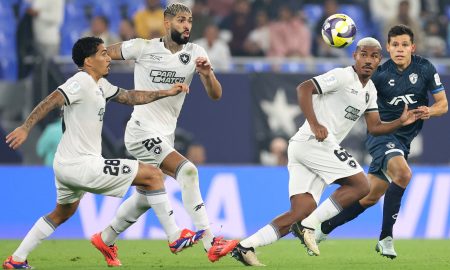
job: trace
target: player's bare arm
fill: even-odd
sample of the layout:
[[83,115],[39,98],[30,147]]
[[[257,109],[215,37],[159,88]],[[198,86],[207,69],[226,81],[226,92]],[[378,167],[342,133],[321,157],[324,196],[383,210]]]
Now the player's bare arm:
[[149,103],[166,97],[178,95],[179,93],[184,92],[188,93],[189,89],[187,85],[182,83],[175,83],[171,89],[165,90],[147,91],[133,90],[131,91],[120,88],[119,93],[113,100],[113,101],[124,104],[129,105],[140,105]]
[[421,118],[423,114],[423,110],[420,109],[408,110],[408,107],[405,103],[405,106],[401,116],[397,119],[393,121],[389,122],[381,122],[378,111],[372,111],[365,113],[365,119],[367,124],[367,128],[370,134],[374,136],[377,136],[394,132],[398,128],[409,125],[413,123],[417,120]]
[[421,119],[425,120],[430,118],[431,117],[441,116],[446,113],[447,113],[448,109],[448,102],[447,100],[445,91],[441,91],[433,95],[433,99],[434,97],[435,103],[431,106],[430,107],[424,106],[420,106],[419,109],[423,110],[423,115]]
[[214,100],[218,100],[221,98],[222,94],[222,88],[220,83],[215,76],[214,73],[211,68],[211,65],[207,59],[203,57],[198,57],[196,60],[196,70],[199,74],[202,82],[206,90],[209,97]]
[[16,128],[16,129],[6,136],[6,142],[11,148],[16,149],[22,145],[26,140],[29,132],[35,124],[45,117],[49,112],[56,108],[62,107],[64,104],[64,98],[62,93],[58,91],[54,91],[36,106],[27,118],[24,123],[24,124]]
[[302,83],[297,87],[297,91],[298,103],[308,122],[310,126],[312,131],[315,135],[316,139],[320,142],[324,141],[328,137],[328,132],[327,128],[320,124],[317,119],[313,108],[312,99],[312,95],[318,93],[316,88],[312,81],[309,80]]
[[111,58],[113,60],[124,60],[121,50],[122,42],[118,42],[120,43],[116,43],[107,47],[107,53]]

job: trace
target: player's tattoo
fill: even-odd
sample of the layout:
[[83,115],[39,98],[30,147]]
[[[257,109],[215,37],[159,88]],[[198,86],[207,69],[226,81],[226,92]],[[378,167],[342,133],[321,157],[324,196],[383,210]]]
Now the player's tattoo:
[[111,45],[107,47],[107,54],[114,60],[124,60],[122,53],[121,48],[122,43],[117,43],[112,45]]
[[58,91],[54,91],[49,95],[35,107],[25,121],[23,125],[28,131],[38,122],[43,118],[52,110],[56,108],[61,107],[64,105],[64,98],[62,94]]
[[139,105],[146,104],[159,99],[163,97],[162,95],[161,97],[160,91],[140,91],[136,90],[132,91],[128,91],[121,88],[119,88],[119,93],[114,99],[116,102],[129,105]]

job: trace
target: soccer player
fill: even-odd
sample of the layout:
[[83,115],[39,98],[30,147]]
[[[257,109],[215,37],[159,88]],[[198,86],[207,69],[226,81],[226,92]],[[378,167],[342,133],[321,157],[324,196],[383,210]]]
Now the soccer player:
[[[399,115],[405,105],[423,110],[423,117],[412,125],[398,129],[395,133],[376,137],[369,134],[366,140],[366,146],[372,157],[368,176],[370,183],[370,190],[369,194],[343,211],[333,218],[322,223],[316,234],[316,240],[320,241],[325,239],[328,234],[337,227],[353,219],[370,207],[377,203],[381,196],[385,194],[383,210],[383,223],[376,249],[381,255],[392,259],[397,256],[393,243],[393,229],[400,207],[403,194],[412,177],[412,173],[407,162],[411,142],[417,135],[421,131],[424,121],[432,117],[440,116],[446,113],[448,109],[448,104],[445,91],[435,67],[429,60],[413,54],[415,50],[414,35],[410,28],[404,25],[398,25],[391,28],[388,34],[387,50],[392,58],[379,67],[372,78],[378,92],[378,106],[382,121],[391,121]],[[432,95],[435,102],[429,107],[428,92]]]
[[[408,125],[415,121],[417,117],[413,111],[407,111],[406,105],[399,118],[389,123],[382,123],[379,117],[376,100],[376,90],[370,78],[381,61],[381,46],[377,40],[369,37],[360,40],[354,53],[355,65],[344,68],[337,68],[302,83],[297,87],[298,101],[300,107],[304,113],[307,121],[300,127],[298,132],[291,138],[288,149],[289,191],[291,209],[278,217],[254,234],[240,242],[232,252],[232,256],[246,265],[262,266],[255,255],[254,248],[270,244],[287,234],[290,230],[316,255],[320,254],[314,238],[314,228],[323,221],[328,219],[339,213],[343,209],[366,195],[369,191],[368,181],[359,164],[346,150],[339,145],[360,117],[364,114],[369,132],[375,135],[389,133],[402,126]],[[341,185],[333,194],[317,207],[319,201],[325,187],[333,183]]]
[[[198,171],[195,165],[174,149],[174,133],[178,117],[186,95],[182,93],[177,96],[158,101],[151,104],[136,106],[127,125],[125,135],[125,144],[127,149],[136,159],[159,168],[167,175],[171,176],[180,184],[184,207],[198,230],[205,230],[202,241],[210,261],[214,262],[231,251],[237,244],[237,240],[227,240],[213,235],[199,187]],[[192,26],[192,11],[184,5],[179,3],[168,5],[164,12],[164,24],[166,31],[166,36],[149,40],[141,39],[135,39],[112,45],[108,47],[108,54],[115,60],[135,60],[134,79],[136,87],[141,88],[162,89],[176,82],[191,83],[194,74],[198,73],[209,97],[214,100],[220,99],[222,94],[222,88],[215,76],[205,51],[202,47],[189,42],[190,33]],[[142,199],[143,193],[137,192],[121,204],[115,217],[108,227],[101,232],[102,239],[109,245],[113,244],[119,235],[135,222],[144,213],[150,208],[154,208],[151,202]],[[157,216],[163,226],[168,222],[174,223],[173,211]],[[176,230],[165,231],[169,238],[176,234]]]
[[[26,269],[31,268],[26,260],[29,253],[54,232],[56,228],[72,216],[75,212],[84,193],[89,192],[117,197],[124,196],[131,184],[137,186],[147,194],[146,199],[153,204],[163,204],[168,205],[168,197],[165,191],[162,170],[135,160],[121,159],[104,159],[101,155],[101,134],[106,104],[110,100],[129,105],[144,104],[188,91],[188,85],[181,83],[175,83],[169,90],[145,91],[127,91],[111,84],[104,78],[109,72],[111,59],[108,55],[102,39],[94,37],[87,37],[78,40],[73,46],[72,55],[73,60],[79,68],[79,72],[70,78],[36,106],[23,124],[7,135],[6,142],[11,148],[16,149],[24,143],[31,129],[53,109],[64,107],[63,130],[63,136],[58,146],[53,165],[57,194],[57,206],[51,213],[40,218],[30,230],[16,251],[3,262],[3,269]],[[118,250],[116,246],[106,247],[103,243],[103,248],[114,251]],[[191,237],[187,239],[193,242],[199,240]]]

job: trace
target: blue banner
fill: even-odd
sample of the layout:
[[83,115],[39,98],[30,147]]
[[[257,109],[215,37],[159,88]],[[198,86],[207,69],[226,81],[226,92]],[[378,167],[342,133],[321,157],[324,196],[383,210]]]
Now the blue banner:
[[[213,231],[228,238],[242,238],[255,232],[278,215],[289,209],[288,186],[288,173],[285,167],[257,167],[253,166],[219,167],[199,167],[201,188]],[[396,238],[450,238],[450,167],[412,167],[414,175],[403,199],[402,206],[394,231]],[[40,216],[47,214],[54,208],[56,199],[53,171],[47,167],[0,167],[3,189],[0,207],[0,239],[15,239],[22,238]],[[78,212],[54,233],[53,238],[87,238],[94,233],[103,229],[110,222],[123,199],[86,194],[81,203]],[[355,220],[337,229],[333,236],[340,238],[377,238],[380,230],[382,213],[382,203],[378,203]],[[164,233],[151,209],[121,236],[126,239],[165,239]],[[174,179],[168,178],[165,183],[179,226],[193,228],[192,222],[182,205],[179,185]],[[327,189],[322,198],[327,198],[336,187],[333,185]],[[135,189],[130,189],[129,195]]]

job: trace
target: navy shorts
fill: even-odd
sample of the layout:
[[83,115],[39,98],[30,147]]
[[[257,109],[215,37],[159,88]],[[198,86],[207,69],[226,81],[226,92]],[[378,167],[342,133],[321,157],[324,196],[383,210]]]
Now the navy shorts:
[[366,140],[366,147],[372,157],[372,161],[370,165],[368,173],[375,175],[380,178],[386,181],[391,182],[388,178],[385,173],[387,170],[387,164],[390,159],[394,157],[399,155],[403,156],[407,160],[409,152],[409,148],[404,144],[395,136],[391,134],[387,135],[377,136],[376,137],[369,134]]

